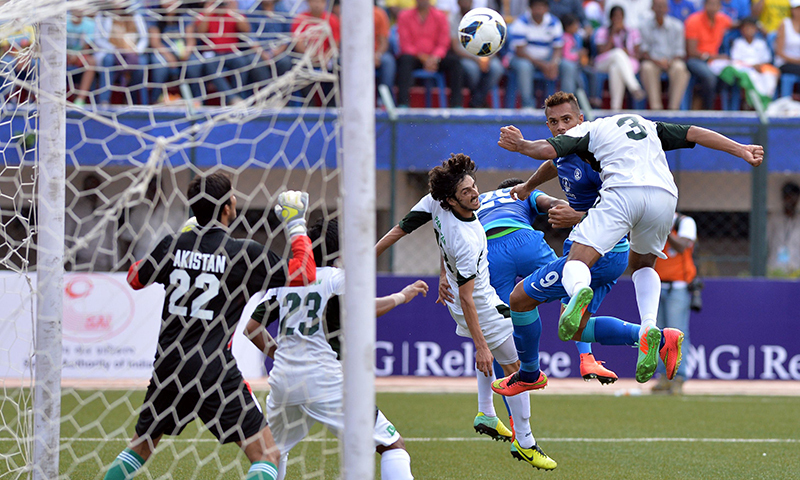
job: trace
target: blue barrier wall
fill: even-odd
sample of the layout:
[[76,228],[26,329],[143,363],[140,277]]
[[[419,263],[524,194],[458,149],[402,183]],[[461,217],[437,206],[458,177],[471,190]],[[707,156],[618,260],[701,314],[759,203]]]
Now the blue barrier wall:
[[[204,168],[221,163],[235,167],[245,164],[258,168],[283,168],[316,165],[322,158],[330,168],[336,164],[335,111],[307,110],[301,118],[297,109],[285,109],[273,114],[264,113],[241,125],[217,125],[203,131],[192,141],[184,140],[170,148],[170,161],[174,166],[190,162]],[[518,110],[402,110],[396,123],[396,165],[399,170],[427,170],[452,152],[463,152],[475,158],[483,169],[530,170],[534,167],[532,160],[496,147],[500,126],[516,124],[529,139],[550,137],[541,113],[522,113]],[[67,164],[92,165],[121,165],[144,162],[152,149],[152,143],[83,117],[79,112],[70,112],[67,129],[67,148],[74,152]],[[772,119],[768,131],[769,171],[800,171],[800,161],[795,144],[800,137],[800,118]],[[115,111],[117,121],[149,135],[169,137],[192,125],[183,111],[171,109],[139,111]],[[756,115],[716,112],[706,115],[659,116],[645,112],[651,119],[700,125],[720,130],[742,142],[751,142],[758,126]],[[722,153],[698,148],[669,153],[672,169],[700,171],[749,171],[746,164]],[[377,113],[377,169],[390,169],[392,160],[392,123],[385,113]],[[14,134],[23,130],[25,118],[17,118],[0,129],[0,142],[5,145]],[[8,164],[19,163],[18,150],[7,148],[1,152]]]
[[[724,279],[707,279],[703,294],[704,308],[700,313],[692,313],[690,335],[692,346],[684,355],[689,377],[708,379],[767,379],[800,380],[800,337],[796,333],[800,316],[792,301],[800,295],[800,281]],[[455,323],[444,306],[435,303],[438,277],[425,278],[432,290],[427,298],[420,297],[378,319],[376,362],[378,375],[474,376],[474,348],[471,340],[455,336]],[[546,374],[552,377],[579,377],[579,357],[573,342],[562,342],[557,337],[558,304],[549,304],[539,307],[543,324],[541,344],[541,362]],[[621,279],[604,301],[598,314],[614,316],[638,324],[639,320],[631,279]],[[595,356],[623,378],[634,376],[637,350],[631,347],[594,345]],[[387,295],[399,290],[417,278],[381,276],[378,280],[378,295]]]

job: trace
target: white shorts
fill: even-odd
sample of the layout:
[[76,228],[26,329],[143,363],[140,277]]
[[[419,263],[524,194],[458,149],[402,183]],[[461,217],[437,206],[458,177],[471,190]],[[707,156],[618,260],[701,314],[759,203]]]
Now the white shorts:
[[587,217],[573,229],[569,237],[572,241],[592,247],[602,255],[608,253],[626,234],[630,233],[630,245],[633,252],[640,254],[653,254],[665,260],[663,250],[673,223],[677,200],[669,191],[658,187],[644,186],[642,187],[614,187],[600,190],[600,200],[597,205],[589,210]]
[[[343,404],[341,399],[297,405],[277,405],[272,402],[271,395],[267,400],[267,418],[270,429],[281,454],[285,455],[305,437],[316,422],[323,424],[326,428],[340,439],[344,426]],[[389,446],[396,442],[400,439],[400,435],[380,410],[377,410],[373,436],[376,446]]]
[[[500,311],[497,306],[493,306],[490,304],[483,306],[476,304],[478,317],[481,330],[490,350],[494,350],[500,346],[503,342],[513,334],[513,325],[510,317],[506,317],[501,311],[507,311],[510,315],[510,311],[506,305],[499,303]],[[452,317],[457,322],[456,334],[461,337],[472,338],[463,314],[456,313],[449,309]]]
[[512,336],[510,336],[496,348],[491,350],[491,353],[500,365],[510,365],[518,361],[518,356],[515,344]]

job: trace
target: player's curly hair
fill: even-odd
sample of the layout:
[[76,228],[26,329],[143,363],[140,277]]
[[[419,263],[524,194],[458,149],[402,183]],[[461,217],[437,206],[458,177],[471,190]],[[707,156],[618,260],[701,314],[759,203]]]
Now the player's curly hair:
[[191,209],[199,225],[204,226],[214,218],[220,220],[224,205],[231,205],[232,185],[230,177],[226,174],[221,172],[215,172],[207,175],[202,174],[197,176],[190,182],[187,193]]
[[439,201],[442,208],[449,211],[451,207],[447,201],[450,198],[455,198],[456,190],[460,182],[468,175],[475,178],[475,174],[476,166],[469,156],[462,153],[454,154],[451,153],[450,158],[442,162],[440,166],[435,167],[429,171],[429,189],[433,199]]
[[513,177],[505,179],[501,182],[497,188],[499,190],[501,190],[507,188],[513,187],[520,184],[525,183],[525,181],[519,178]]
[[549,108],[559,105],[567,103],[571,104],[576,112],[580,115],[580,109],[579,104],[577,98],[573,93],[569,93],[561,91],[559,91],[546,98],[545,103],[545,111]]
[[339,256],[339,239],[338,220],[334,218],[330,219],[323,217],[316,221],[308,230],[308,236],[312,242],[315,263],[318,267],[333,266],[334,262]]

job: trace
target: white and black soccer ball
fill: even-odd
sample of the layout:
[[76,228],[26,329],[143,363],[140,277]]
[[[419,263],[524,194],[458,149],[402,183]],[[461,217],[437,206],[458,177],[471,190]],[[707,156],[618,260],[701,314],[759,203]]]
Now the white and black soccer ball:
[[507,38],[507,26],[502,16],[497,12],[488,8],[476,8],[466,13],[459,24],[459,38],[462,45],[469,53],[482,57],[490,56],[500,50]]

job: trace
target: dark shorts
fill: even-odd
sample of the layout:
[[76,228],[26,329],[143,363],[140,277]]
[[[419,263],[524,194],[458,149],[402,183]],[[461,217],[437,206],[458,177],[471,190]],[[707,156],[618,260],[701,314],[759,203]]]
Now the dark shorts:
[[254,435],[267,426],[266,420],[249,386],[237,371],[237,375],[231,376],[221,383],[202,389],[198,387],[187,388],[182,393],[174,385],[160,388],[156,387],[154,380],[150,381],[135,430],[138,437],[153,438],[163,435],[177,435],[196,418],[200,419],[212,433],[222,444],[244,440]]

